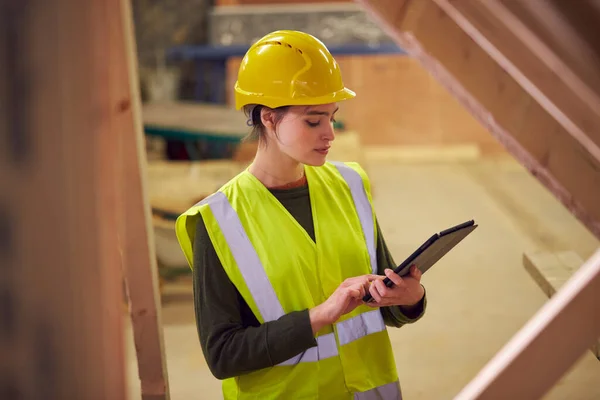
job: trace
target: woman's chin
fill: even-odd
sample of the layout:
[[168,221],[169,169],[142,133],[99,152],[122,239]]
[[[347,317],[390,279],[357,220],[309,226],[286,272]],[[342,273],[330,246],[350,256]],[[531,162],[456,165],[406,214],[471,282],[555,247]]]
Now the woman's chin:
[[327,154],[323,154],[316,152],[314,154],[310,156],[305,158],[305,159],[302,163],[306,165],[313,166],[317,167],[325,164],[327,160]]

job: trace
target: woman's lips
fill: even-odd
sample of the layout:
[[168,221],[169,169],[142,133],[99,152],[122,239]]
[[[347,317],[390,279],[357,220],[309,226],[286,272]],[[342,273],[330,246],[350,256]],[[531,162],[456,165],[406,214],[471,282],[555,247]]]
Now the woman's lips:
[[326,147],[327,148],[325,148],[318,149],[314,150],[321,154],[325,155],[328,154],[329,148],[330,147]]

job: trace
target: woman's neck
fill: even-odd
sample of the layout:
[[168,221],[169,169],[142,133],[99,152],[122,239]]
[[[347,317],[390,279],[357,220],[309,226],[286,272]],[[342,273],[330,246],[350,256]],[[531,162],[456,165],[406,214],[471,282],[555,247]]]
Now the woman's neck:
[[281,152],[273,145],[266,147],[260,144],[255,157],[248,170],[268,188],[280,187],[297,181],[304,176],[304,165],[300,163]]

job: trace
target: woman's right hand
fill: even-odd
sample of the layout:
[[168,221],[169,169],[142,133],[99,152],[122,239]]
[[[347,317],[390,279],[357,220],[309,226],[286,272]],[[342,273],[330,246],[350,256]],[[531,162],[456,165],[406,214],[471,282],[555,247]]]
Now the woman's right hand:
[[309,310],[310,319],[314,334],[327,325],[335,323],[341,316],[352,311],[357,307],[364,303],[362,299],[369,291],[370,282],[380,278],[379,275],[369,274],[346,279],[332,294],[325,302]]

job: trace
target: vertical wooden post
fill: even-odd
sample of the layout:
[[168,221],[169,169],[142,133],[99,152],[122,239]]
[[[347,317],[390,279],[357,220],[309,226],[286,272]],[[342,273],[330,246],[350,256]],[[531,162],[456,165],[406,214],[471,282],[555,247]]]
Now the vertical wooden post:
[[119,19],[119,8],[104,0],[73,1],[61,0],[3,0],[0,4],[0,357],[0,398],[87,399],[126,399],[120,257],[117,242],[117,148],[119,130],[120,104],[131,95],[127,88],[123,89],[121,66],[126,65],[125,53],[110,45],[111,30]]
[[120,27],[115,28],[113,45],[125,56],[125,62],[119,66],[129,79],[123,79],[123,88],[128,90],[119,106],[123,113],[119,128],[121,155],[120,159],[121,177],[119,181],[122,205],[120,217],[120,241],[137,357],[139,375],[141,382],[142,400],[169,399],[168,380],[162,333],[161,313],[156,260],[149,202],[146,190],[146,158],[141,113],[140,94],[138,84],[138,70],[130,0],[115,0],[115,8],[120,11]]

